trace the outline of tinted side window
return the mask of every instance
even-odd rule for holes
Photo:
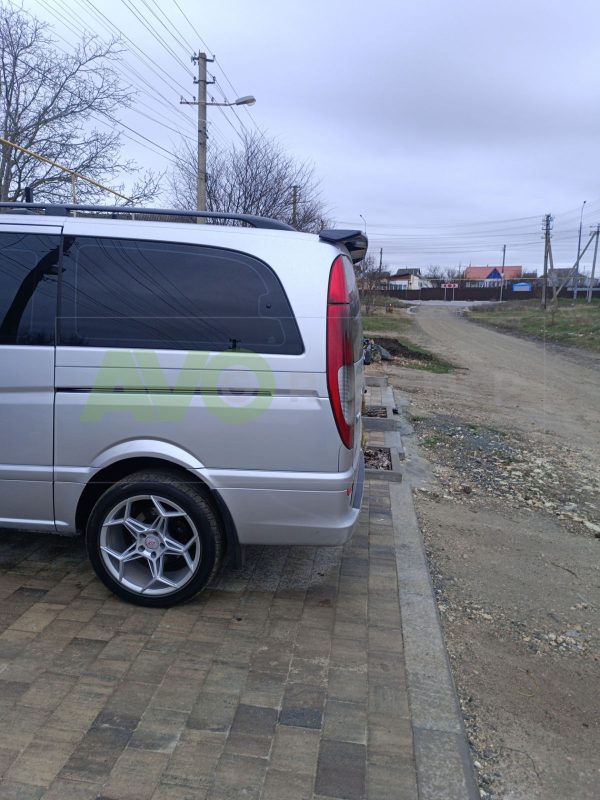
[[[60,237],[45,234],[0,232],[0,344],[43,345],[54,345],[58,264],[60,249]]]
[[[63,267],[60,344],[80,346],[199,350],[243,349],[266,353],[298,354],[304,351],[294,316],[278,278],[266,264],[245,254],[216,248],[184,244],[105,238],[65,237]]]

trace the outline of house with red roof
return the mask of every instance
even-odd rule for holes
[[[523,271],[522,266],[488,266],[470,266],[465,269],[464,273],[465,285],[473,287],[499,286],[502,280],[506,281],[521,280]]]

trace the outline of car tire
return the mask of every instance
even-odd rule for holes
[[[93,507],[86,526],[86,546],[93,569],[102,582],[119,597],[129,602],[148,607],[168,607],[190,599],[208,584],[220,568],[224,547],[224,537],[220,519],[202,487],[195,483],[182,481],[178,476],[165,472],[138,472],[120,480],[104,492]]]

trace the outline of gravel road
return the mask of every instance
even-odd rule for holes
[[[477,419],[484,421],[489,418],[524,433],[549,431],[568,443],[576,445],[597,458],[600,453],[600,354],[569,350],[500,333],[467,321],[462,315],[442,308],[429,309],[422,306],[414,312],[415,340],[462,368],[446,376],[428,376],[432,386],[443,386],[445,399],[473,412]]]
[[[420,307],[409,314],[415,321],[409,338],[458,366],[451,374],[434,374],[390,365],[385,368],[392,383],[409,396],[416,436],[408,438],[408,458],[426,457],[431,473],[416,498],[449,653],[471,741],[483,799],[532,800],[596,799],[600,782],[600,488],[600,356],[517,338],[478,326],[446,308]]]

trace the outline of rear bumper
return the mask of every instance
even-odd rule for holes
[[[247,473],[224,471],[211,472],[210,477],[202,471],[198,472],[209,484],[229,510],[240,545],[343,545],[350,537],[358,520],[364,489],[364,454],[359,450],[353,469],[345,473]]]

